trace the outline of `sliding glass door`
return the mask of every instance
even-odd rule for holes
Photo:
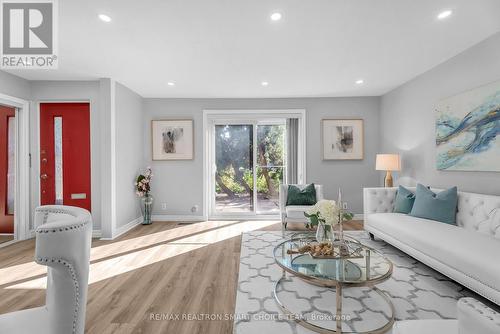
[[[215,177],[215,205],[216,213],[250,213],[254,211],[255,204],[253,195],[254,191],[253,172],[254,165],[253,158],[253,124],[226,124],[224,125],[215,125],[215,160],[216,164]]]
[[[279,184],[283,182],[286,174],[285,165],[285,121],[272,121],[227,121],[214,124],[214,163],[212,174],[214,178],[212,213],[221,216],[254,215],[279,215]]]
[[[259,124],[257,127],[256,156],[256,180],[255,184],[257,192],[256,203],[256,210],[257,214],[279,214],[279,186],[284,180],[286,174],[285,171],[285,124]]]

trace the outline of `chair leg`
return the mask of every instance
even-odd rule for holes
[[[282,233],[282,237],[285,238],[285,231],[287,227],[287,224],[284,220],[282,223],[282,229],[281,227]]]

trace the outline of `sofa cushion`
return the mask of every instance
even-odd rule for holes
[[[407,214],[410,213],[414,204],[415,198],[415,194],[406,188],[400,185],[396,194],[395,204],[394,208],[394,212],[399,213],[403,213]]]
[[[308,206],[297,205],[293,205],[291,206],[287,206],[285,210],[286,210],[286,214],[288,218],[297,219],[302,219],[306,220],[306,217],[304,216],[304,212],[312,207],[313,206],[307,205]]]
[[[396,213],[378,213],[368,215],[367,224],[375,229],[440,262],[500,292],[500,267],[498,263],[498,255],[500,251],[500,241],[490,236],[481,233],[477,233],[454,225],[446,224],[438,224],[434,221]]]
[[[287,200],[286,205],[313,205],[317,202],[316,199],[316,191],[314,183],[307,185],[301,189],[295,185],[288,185]]]
[[[458,201],[457,187],[453,187],[449,189],[436,193],[424,186],[418,183],[416,190],[416,195],[415,202],[411,211],[410,215],[421,218],[429,219],[449,224],[456,224],[457,201]]]

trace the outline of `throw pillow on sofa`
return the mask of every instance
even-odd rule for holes
[[[456,225],[456,216],[458,196],[457,191],[457,187],[453,187],[449,189],[442,191],[437,194],[421,184],[417,184],[415,200],[413,207],[410,213],[411,216],[439,221],[444,223]]]
[[[415,201],[415,194],[406,188],[400,185],[397,190],[395,202],[395,206],[393,212],[398,213],[400,213],[409,214],[411,211]]]
[[[302,189],[294,185],[288,185],[288,192],[286,205],[312,205],[316,204],[316,191],[314,183],[307,185]]]

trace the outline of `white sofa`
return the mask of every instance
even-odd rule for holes
[[[500,314],[476,300],[472,298],[461,298],[457,304],[457,309],[458,319],[454,320],[409,320],[396,322],[393,328],[393,334],[484,334],[496,334],[500,333]]]
[[[312,206],[305,206],[295,205],[287,206],[288,184],[280,184],[279,193],[280,211],[282,226],[285,230],[288,223],[306,223],[308,219],[304,216],[304,212]],[[317,201],[324,199],[323,192],[323,186],[321,185],[315,184],[316,196]],[[294,184],[300,189],[302,189],[307,185],[303,184]]]
[[[457,226],[414,217],[405,214],[393,213],[396,192],[397,188],[364,188],[364,227],[366,231],[396,247],[422,262],[495,303],[500,306],[500,196],[495,196],[462,192],[458,192],[458,209],[456,217]],[[415,191],[414,187],[407,189]]]

